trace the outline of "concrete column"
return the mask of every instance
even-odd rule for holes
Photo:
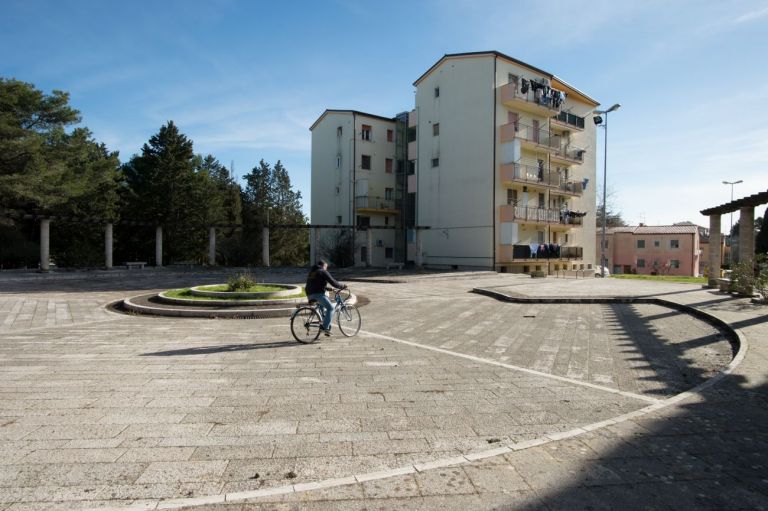
[[[422,232],[420,229],[416,229],[415,233],[416,239],[416,250],[415,263],[418,268],[423,268],[423,261],[422,238]]]
[[[216,265],[216,227],[209,227],[209,245],[208,262],[211,267]]]
[[[374,241],[373,230],[369,227],[366,232],[367,238],[366,236],[367,242],[367,262],[366,266],[373,266],[373,257]]]
[[[163,231],[162,226],[157,226],[156,231],[156,251],[155,266],[159,267],[163,267]]]
[[[105,266],[108,270],[113,267],[113,224],[108,222],[105,226]]]
[[[309,261],[311,265],[317,262],[318,258],[318,230],[314,227],[309,227],[310,247],[310,261]]]
[[[40,269],[43,271],[49,271],[50,251],[50,219],[42,219],[40,225]]]
[[[720,276],[722,255],[721,257],[721,215],[710,215],[709,219],[710,223],[709,230],[709,258],[708,262],[709,268],[708,283],[708,287],[713,288],[717,288],[717,280]]]
[[[269,243],[269,227],[262,227],[262,262],[264,266],[269,267],[270,265],[269,254],[270,250]]]
[[[739,230],[739,262],[754,261],[754,207],[743,207],[740,209]]]

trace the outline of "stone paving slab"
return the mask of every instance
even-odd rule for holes
[[[519,290],[530,283],[518,277],[481,274],[456,279],[418,276],[402,284],[354,283],[355,290],[378,299],[362,309],[365,330],[377,333],[301,347],[292,342],[284,320],[236,321],[176,320],[112,316],[105,323],[91,323],[85,311],[70,324],[46,325],[42,315],[9,334],[0,334],[0,435],[8,436],[0,448],[0,509],[78,509],[118,504],[157,505],[157,499],[202,498],[195,509],[421,509],[567,508],[575,503],[627,502],[645,485],[660,493],[672,482],[680,503],[714,508],[725,500],[710,498],[704,482],[731,483],[729,493],[758,508],[765,503],[765,487],[754,467],[764,467],[765,437],[758,428],[762,415],[723,427],[728,414],[719,413],[745,391],[720,385],[686,405],[707,410],[704,414],[664,410],[572,437],[573,428],[643,408],[648,402],[577,384],[584,381],[664,399],[703,380],[723,366],[730,346],[707,324],[656,306],[609,309],[596,305],[573,310],[566,307],[517,310],[509,305],[466,293],[447,299],[445,293],[503,281]],[[456,456],[490,449],[505,442],[523,442],[564,431],[564,439],[452,467],[428,469]],[[392,477],[311,490],[315,481],[417,465],[426,470]],[[246,502],[205,504],[204,497],[287,486],[292,491]],[[655,291],[681,296],[693,303],[720,299],[705,291],[666,285]],[[746,304],[731,312],[729,301],[710,304],[738,322],[759,322]],[[93,296],[92,284],[66,283],[55,292],[76,299]],[[44,284],[37,283],[29,294],[0,294],[12,300],[49,299]],[[721,450],[701,448],[725,430],[739,433]],[[719,463],[723,450],[741,456],[752,453],[751,465]],[[551,289],[589,291],[585,284],[562,281],[545,284]],[[444,353],[382,339],[383,335],[442,349]],[[495,366],[485,360],[537,370],[541,375]],[[759,379],[748,400],[765,403]],[[103,286],[97,297],[105,303],[117,294]],[[747,358],[744,369],[758,366]]]

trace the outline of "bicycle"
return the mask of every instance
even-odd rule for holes
[[[291,331],[294,338],[300,343],[309,344],[317,340],[320,335],[324,317],[324,310],[318,305],[316,300],[310,300],[309,304],[298,306],[291,316]],[[334,290],[334,311],[339,329],[345,337],[355,336],[361,328],[361,317],[358,309],[355,305],[347,303],[352,294],[348,289]],[[346,297],[341,295],[346,291]]]

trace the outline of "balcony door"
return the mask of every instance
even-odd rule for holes
[[[510,124],[514,126],[514,130],[516,133],[519,129],[519,118],[518,113],[514,112],[508,112],[508,124]]]
[[[539,121],[535,119],[533,120],[532,121],[532,126],[533,132],[532,136],[533,138],[533,142],[538,144],[540,142],[539,129]]]

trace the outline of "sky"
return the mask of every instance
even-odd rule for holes
[[[744,181],[733,188],[734,198],[768,190],[768,1],[620,0],[522,2],[517,0],[417,0],[377,2],[362,0],[267,1],[253,0],[131,0],[0,0],[0,76],[30,82],[43,91],[66,90],[93,135],[126,161],[170,119],[194,142],[195,152],[213,155],[241,177],[260,162],[281,160],[304,199],[305,213],[310,213],[310,126],[326,108],[353,109],[389,116],[414,108],[413,82],[445,53],[496,50],[552,73],[599,100],[605,108],[619,102],[622,109],[610,114],[607,175],[610,206],[630,224],[660,225],[689,220],[708,227],[708,220],[698,211],[730,201],[731,188],[721,181]],[[602,184],[604,131],[598,130],[597,180]]]

